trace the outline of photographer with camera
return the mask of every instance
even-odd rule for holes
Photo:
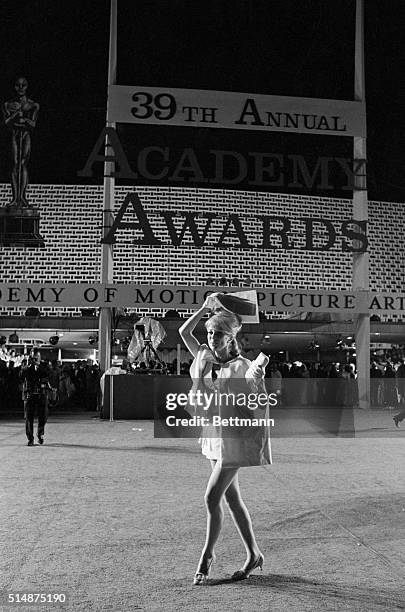
[[[33,348],[30,353],[28,360],[27,365],[22,367],[20,374],[23,384],[23,397],[25,409],[25,413],[26,433],[28,441],[27,446],[34,446],[34,421],[35,413],[37,413],[38,421],[37,437],[39,444],[43,445],[44,439],[44,432],[48,414],[49,371],[47,365],[40,360],[40,354],[38,348]]]

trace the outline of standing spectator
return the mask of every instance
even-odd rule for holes
[[[85,371],[85,404],[86,410],[91,411],[96,411],[98,407],[98,398],[99,382],[100,378],[99,371],[98,367],[90,361],[87,363]]]
[[[356,377],[354,364],[346,364],[343,369],[342,375],[345,380],[344,391],[343,403],[345,407],[353,407],[356,403],[356,388],[355,379]]]
[[[329,369],[328,379],[327,384],[327,406],[335,406],[343,404],[344,390],[343,386],[345,381],[343,379],[339,367],[338,363],[331,363]]]
[[[301,404],[306,405],[310,404],[310,375],[307,367],[303,362],[298,370],[298,375],[301,380],[300,386],[301,388]]]
[[[75,387],[75,392],[74,396],[75,402],[81,406],[85,405],[85,398],[86,376],[86,362],[79,360],[74,365],[72,375],[72,381]]]
[[[281,405],[282,391],[282,377],[281,373],[278,368],[276,362],[272,362],[270,365],[270,370],[269,374],[268,387],[269,393],[275,393],[277,397],[277,405]]]
[[[6,345],[6,340],[5,336],[1,336],[0,339],[0,361],[4,361],[6,363],[8,359],[8,351]]]
[[[396,373],[397,379],[397,386],[399,399],[399,403],[401,404],[405,404],[405,361],[403,360],[402,360],[398,368]]]
[[[319,363],[317,370],[317,404],[321,406],[325,407],[327,398],[327,383],[328,373],[326,364],[322,362],[323,363]]]
[[[19,384],[20,364],[21,362],[14,349],[9,352],[9,359],[7,363],[7,379],[5,392],[9,407],[13,412],[19,406],[21,399],[19,392]]]
[[[381,369],[374,360],[371,364],[370,373],[371,400],[371,405],[377,406],[382,404],[383,380],[383,374]]]
[[[58,404],[59,397],[60,377],[61,379],[60,370],[57,360],[52,360],[49,365],[49,377],[50,393],[49,402],[50,406],[54,407]]]
[[[290,379],[286,385],[285,384],[284,393],[285,401],[287,405],[296,407],[302,405],[301,390],[301,380],[300,375],[299,366],[297,362],[293,362],[289,371],[288,378]]]
[[[392,364],[388,361],[385,368],[384,375],[384,405],[390,408],[394,408],[398,404],[398,400],[396,382],[396,373],[394,368]]]
[[[396,427],[399,427],[401,422],[405,417],[405,363],[403,359],[397,371],[397,385],[399,398],[399,402],[401,406],[402,410],[396,415],[393,418]]]
[[[72,380],[72,369],[69,364],[65,363],[62,367],[60,378],[59,389],[59,404],[63,405],[67,404],[74,394],[76,389],[74,384]]]
[[[0,355],[0,406],[3,407],[6,397],[6,390],[8,370],[7,369],[7,363]]]

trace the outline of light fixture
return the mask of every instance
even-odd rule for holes
[[[9,343],[13,344],[17,344],[19,342],[19,338],[16,332],[15,330],[13,334],[10,334],[9,339],[8,338]]]
[[[83,317],[92,317],[96,316],[96,309],[94,308],[81,308],[80,310],[82,318]]]
[[[56,346],[57,345],[59,341],[59,337],[57,333],[56,334],[52,336],[49,338],[49,342],[52,346]]]
[[[25,312],[25,316],[30,317],[36,317],[40,316],[40,311],[38,308],[34,307],[28,307]]]
[[[181,318],[179,313],[176,311],[178,310],[170,309],[165,312],[164,318],[174,319],[178,319]]]

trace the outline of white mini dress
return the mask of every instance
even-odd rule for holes
[[[224,467],[238,467],[271,464],[270,427],[264,424],[234,428],[215,426],[211,423],[202,427],[200,442],[203,455],[211,460],[221,461]],[[245,379],[245,375],[251,363],[248,359],[238,356],[225,363],[217,364],[216,376],[213,380],[213,363],[203,360],[203,352],[209,348],[204,343],[200,348],[190,368],[190,373],[193,379],[193,391],[200,389],[205,392],[218,392],[237,395],[241,393],[248,394],[252,392]],[[256,417],[264,420],[269,418],[268,405],[264,408],[259,408],[253,413],[247,406],[234,403],[223,406],[221,402],[215,410],[202,411],[202,415],[210,417],[215,414],[228,419],[232,416],[237,416],[248,420]],[[265,391],[264,382],[262,382],[262,391]]]

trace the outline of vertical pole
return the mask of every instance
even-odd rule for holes
[[[368,408],[370,404],[370,321],[369,314],[359,314],[356,318],[355,329],[359,404],[360,408]],[[354,92],[355,100],[365,103],[365,77],[364,54],[364,0],[356,0],[355,58]],[[352,290],[369,290],[369,253],[353,253],[352,282]],[[353,197],[353,220],[368,221],[368,197],[366,181],[366,177],[355,177]],[[354,137],[353,155],[354,159],[366,159],[366,139],[362,137]]]
[[[181,359],[181,344],[178,343],[177,346],[177,371],[177,375],[180,375]]]
[[[109,415],[109,421],[113,423],[114,417],[114,385],[113,381],[115,376],[111,374],[109,377],[110,387],[109,386],[110,391],[109,396],[109,404],[110,408]]]
[[[23,205],[21,190],[22,178],[21,174],[22,168],[21,169],[22,163],[22,149],[23,145],[22,138],[22,129],[19,133],[18,154],[18,168],[17,191],[17,196],[16,198],[18,207]]]
[[[98,338],[99,336],[99,361],[102,374],[110,367],[111,351],[112,319],[112,311],[108,308],[100,308]],[[102,236],[106,236],[113,222],[115,178],[112,176],[114,169],[114,163],[106,161],[104,167],[103,213],[103,223]],[[117,48],[117,0],[111,0],[110,9],[109,63],[108,66],[108,86],[115,84],[116,80]],[[113,245],[103,243],[101,249],[101,283],[113,283]],[[116,128],[114,123],[106,122],[106,127]],[[105,152],[108,156],[108,143],[106,138]],[[107,108],[109,102],[107,97]],[[112,407],[110,407],[110,414],[112,411]]]

